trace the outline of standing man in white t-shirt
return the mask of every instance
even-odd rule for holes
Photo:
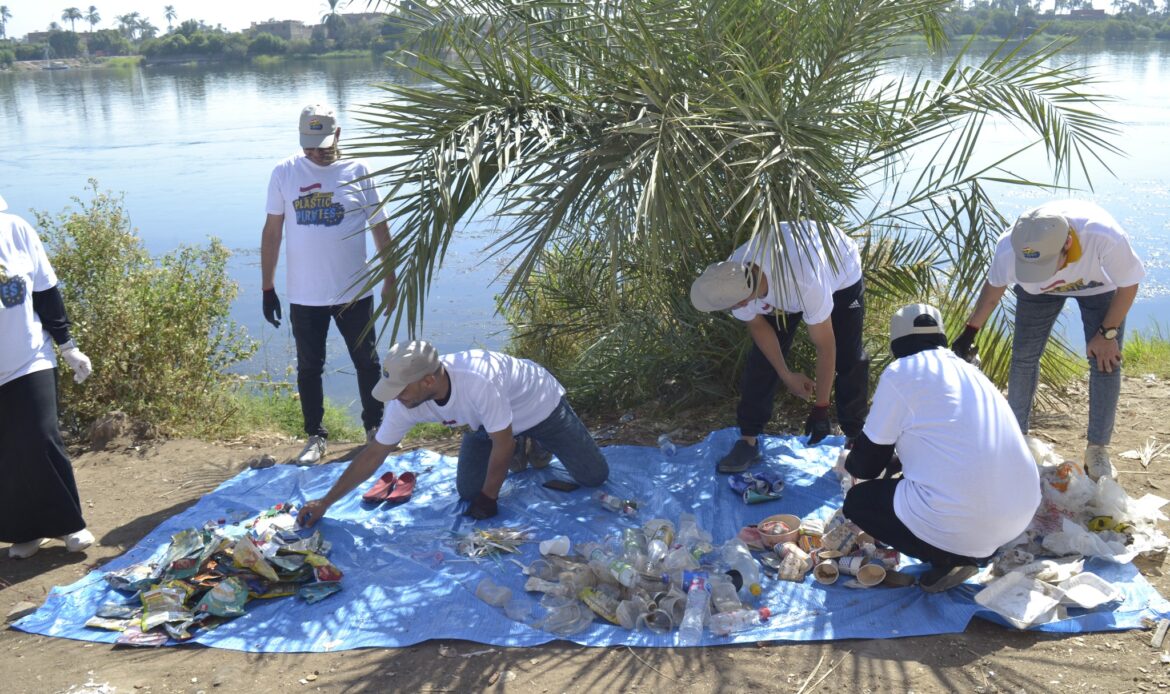
[[[756,439],[771,418],[775,389],[781,381],[791,393],[813,402],[805,426],[809,446],[817,443],[830,433],[829,406],[831,388],[835,391],[839,424],[850,441],[859,434],[866,417],[869,359],[863,347],[864,289],[859,249],[851,238],[832,224],[781,222],[775,232],[763,234],[735,250],[728,260],[710,265],[691,286],[691,304],[703,312],[728,310],[747,325],[753,344],[743,371],[737,417],[741,437],[716,466],[719,473],[741,472],[760,460]],[[809,337],[816,351],[815,380],[790,370],[786,361],[797,329],[802,320],[808,325]]]
[[[1092,202],[1071,200],[1046,203],[1021,215],[1010,231],[999,238],[988,276],[963,333],[951,345],[958,356],[969,358],[976,332],[982,327],[1010,284],[1016,296],[1015,327],[1007,398],[1023,432],[1028,433],[1030,413],[1039,378],[1039,360],[1067,297],[1078,301],[1090,371],[1088,428],[1084,464],[1089,477],[1116,476],[1107,448],[1112,436],[1121,383],[1121,356],[1125,319],[1145,274],[1142,262],[1133,251],[1128,235],[1109,213]]]
[[[608,479],[608,464],[589,433],[564,396],[564,388],[546,369],[531,361],[492,351],[474,350],[441,355],[425,340],[392,345],[383,363],[382,376],[372,394],[388,404],[382,422],[369,446],[356,456],[325,497],[305,503],[297,519],[306,528],[321,518],[329,507],[371,476],[414,424],[437,421],[452,427],[467,425],[459,452],[456,485],[460,498],[470,502],[464,514],[480,520],[498,515],[498,499],[514,452],[516,435],[526,435],[557,457],[576,482],[586,487],[598,487]]]
[[[846,495],[843,515],[882,543],[932,565],[919,579],[919,586],[926,592],[942,592],[963,583],[1002,545],[1017,537],[1030,523],[1041,500],[1037,467],[1007,401],[981,371],[948,350],[939,310],[926,304],[913,304],[896,311],[890,323],[891,352],[895,358],[880,377],[864,428],[845,461],[846,472],[866,482],[855,484]],[[901,470],[902,478],[874,478]]]
[[[367,266],[366,228],[371,231],[378,256],[383,256],[390,243],[386,217],[365,163],[357,160],[339,160],[339,128],[332,109],[318,104],[305,107],[300,114],[299,133],[302,152],[280,162],[271,173],[261,251],[264,318],[278,328],[282,314],[274,283],[283,234],[287,233],[286,294],[290,302],[290,319],[297,352],[297,381],[307,445],[294,462],[305,466],[317,463],[325,453],[328,432],[323,425],[324,401],[322,378],[326,353],[326,340],[330,321],[335,322],[344,339],[356,372],[362,404],[362,419],[368,440],[381,420],[383,405],[370,394],[379,377],[375,330],[372,325],[374,302],[372,289],[362,293]],[[387,313],[395,304],[395,275],[391,270],[382,287],[382,302]]]

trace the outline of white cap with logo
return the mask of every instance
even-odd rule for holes
[[[407,386],[436,371],[440,365],[438,352],[434,346],[425,341],[413,341],[406,343],[396,343],[391,346],[383,362],[382,377],[372,390],[372,395],[380,401],[387,402],[396,399]]]
[[[724,261],[709,265],[704,271],[692,284],[690,295],[691,302],[699,311],[708,312],[726,310],[749,298],[755,289],[755,275],[750,268],[742,263],[733,261]]]
[[[301,112],[299,124],[300,144],[301,148],[328,148],[334,145],[337,124],[333,109],[327,106],[316,104],[307,106]]]

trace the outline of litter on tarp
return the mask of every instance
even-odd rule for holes
[[[990,583],[973,598],[977,603],[1001,616],[1018,629],[1025,629],[1040,624],[1065,618],[1066,614],[1060,603],[1062,592],[1056,588],[1018,572],[1012,572],[1001,578]]]

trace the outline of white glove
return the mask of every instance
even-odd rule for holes
[[[60,352],[62,357],[74,373],[74,378],[75,382],[80,384],[86,380],[92,373],[92,364],[90,359],[78,349],[72,339],[60,346]]]

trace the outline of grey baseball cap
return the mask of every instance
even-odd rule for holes
[[[337,127],[336,119],[332,108],[319,104],[306,106],[301,112],[299,124],[300,144],[301,148],[328,148],[333,146]]]
[[[1066,218],[1060,215],[1032,211],[1024,214],[1015,223],[1011,232],[1011,241],[1015,254],[1015,267],[1017,279],[1022,282],[1043,282],[1054,276],[1058,269],[1059,257],[1071,230],[1069,223]]]
[[[692,284],[690,295],[691,302],[699,311],[708,312],[726,310],[749,298],[755,289],[755,275],[748,266],[736,261],[724,261],[709,265],[704,271]]]
[[[372,396],[383,402],[388,402],[398,397],[405,387],[436,371],[440,365],[438,352],[434,346],[425,341],[413,341],[406,343],[396,343],[391,346],[383,362],[381,379],[372,390]]]

